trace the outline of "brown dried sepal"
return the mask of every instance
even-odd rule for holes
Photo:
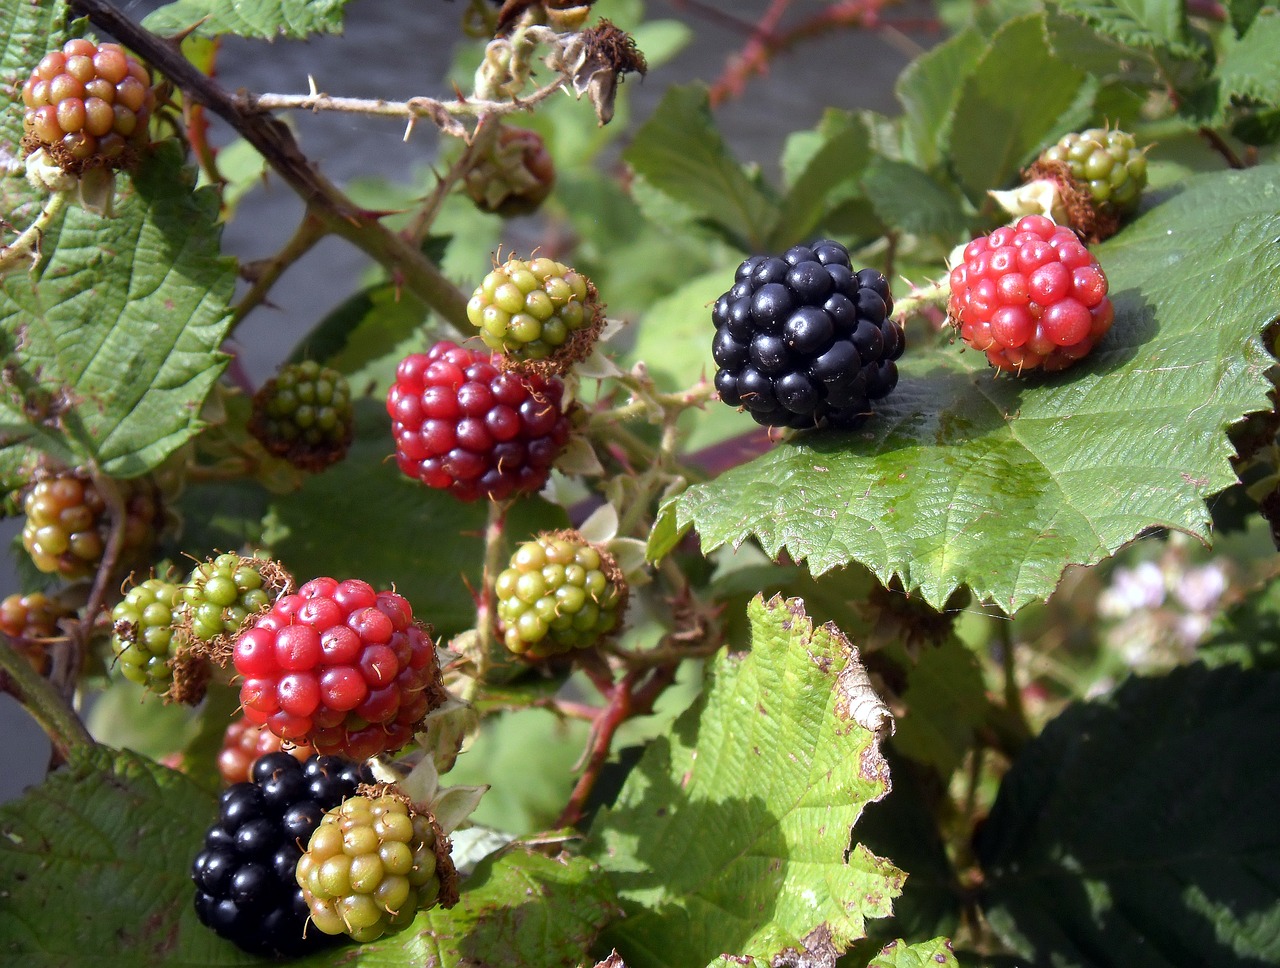
[[[1083,184],[1072,175],[1068,166],[1064,162],[1036,161],[1023,174],[1024,183],[1041,180],[1052,182],[1057,187],[1059,195],[1067,212],[1069,224],[1090,243],[1100,242],[1116,234],[1119,228],[1120,216],[1115,212],[1100,209],[1094,202],[1087,185]]]
[[[607,20],[601,20],[595,27],[577,34],[565,49],[563,56],[564,67],[578,96],[587,94],[593,105],[600,125],[607,124],[613,118],[617,84],[620,77],[628,73],[638,73],[642,76],[647,73],[647,62],[632,36]]]
[[[205,695],[213,672],[210,663],[202,650],[193,645],[180,645],[168,662],[173,675],[173,682],[164,695],[165,702],[193,706],[199,704]]]
[[[41,149],[64,171],[77,177],[90,170],[102,168],[113,171],[123,170],[132,171],[138,166],[141,155],[135,146],[127,142],[119,152],[110,157],[96,153],[92,154],[85,158],[78,158],[61,143],[47,143],[28,131],[21,139],[20,145],[23,158]]]

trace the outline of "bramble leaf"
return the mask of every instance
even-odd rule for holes
[[[984,875],[980,901],[993,927],[1027,963],[1069,966],[1272,965],[1280,958],[1280,841],[1273,806],[1280,794],[1280,755],[1273,740],[1280,723],[1280,671],[1191,666],[1158,678],[1132,678],[1107,699],[1071,706],[1025,748],[1006,777],[976,844]]]
[[[958,968],[959,963],[955,956],[950,941],[945,938],[936,938],[930,941],[909,945],[901,939],[891,942],[868,964],[867,968],[936,968],[940,966]]]
[[[757,536],[767,553],[806,560],[816,575],[858,560],[886,583],[894,576],[939,609],[961,584],[1010,613],[1051,593],[1068,563],[1095,564],[1150,527],[1173,527],[1207,539],[1210,518],[1204,499],[1234,482],[1226,427],[1249,412],[1268,408],[1268,357],[1259,334],[1280,310],[1280,166],[1193,177],[1096,252],[1109,277],[1117,322],[1089,359],[1062,373],[996,377],[980,355],[943,344],[909,347],[900,364],[903,380],[859,433],[804,433],[666,504],[650,539],[650,555],[659,557],[688,527],[698,528],[705,551]]]
[[[342,33],[344,10],[348,0],[238,0],[234,4],[221,0],[177,0],[152,12],[142,23],[148,29],[161,34],[177,34],[195,26],[198,33],[207,35],[234,34],[243,37],[270,40],[280,37],[302,38],[315,33]]]
[[[864,919],[886,916],[902,885],[902,873],[861,846],[850,847],[850,832],[864,806],[889,792],[888,774],[873,726],[887,724],[888,712],[870,690],[855,649],[832,625],[814,628],[799,600],[755,598],[749,606],[753,641],[750,653],[719,656],[711,666],[709,687],[666,736],[651,743],[611,809],[603,810],[594,823],[586,850],[610,875],[628,917],[609,927],[605,937],[630,967],[699,968],[724,951],[769,962],[788,948],[802,951],[820,943],[837,954],[865,933]]]
[[[132,477],[152,469],[201,428],[200,406],[226,361],[218,349],[230,326],[228,304],[235,278],[233,262],[221,255],[216,193],[209,189],[193,190],[191,170],[183,168],[178,143],[166,142],[155,148],[131,179],[120,179],[114,218],[105,219],[73,206],[44,235],[42,259],[33,276],[10,275],[0,291],[0,321],[7,335],[16,334],[15,361],[28,387],[27,408],[10,399],[0,399],[0,429],[6,449],[0,452],[0,472],[10,473],[29,447],[41,447],[62,458],[95,463],[113,477]]]

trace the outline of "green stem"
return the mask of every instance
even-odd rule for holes
[[[330,233],[322,219],[308,211],[304,216],[295,232],[282,249],[269,259],[245,267],[253,270],[251,287],[234,308],[232,329],[242,321],[249,312],[265,300],[270,289],[284,272]]]
[[[24,261],[33,263],[39,258],[39,248],[44,233],[65,207],[70,195],[67,190],[51,193],[38,217],[10,244],[0,248],[0,276],[4,275]]]
[[[8,691],[18,699],[49,736],[59,754],[64,758],[74,748],[93,745],[93,739],[73,709],[62,698],[50,683],[35,672],[26,657],[11,647],[8,642],[0,638],[0,679],[5,680]]]
[[[893,314],[899,321],[904,321],[915,313],[931,305],[944,306],[950,297],[950,289],[949,278],[914,291],[907,296],[895,301]]]

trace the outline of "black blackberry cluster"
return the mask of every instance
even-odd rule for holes
[[[810,428],[823,424],[842,429],[852,428],[870,413],[870,401],[884,397],[897,385],[896,363],[905,346],[902,328],[890,318],[893,303],[886,277],[872,268],[854,272],[845,246],[830,240],[792,247],[781,257],[751,256],[736,271],[734,286],[716,301],[712,314],[716,329],[712,354],[719,369],[714,382],[723,402],[746,408],[756,422],[768,426]]]
[[[285,751],[262,756],[252,767],[252,782],[234,784],[221,794],[219,819],[206,835],[204,849],[196,856],[191,873],[196,886],[195,909],[201,922],[248,953],[290,958],[334,943],[334,938],[316,930],[306,931],[309,910],[296,881],[296,867],[305,845],[327,811],[355,795],[358,784],[374,782],[367,767],[336,756],[317,755],[302,763]]]

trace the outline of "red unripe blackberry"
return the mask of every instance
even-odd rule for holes
[[[487,153],[475,161],[465,174],[464,185],[466,191],[479,209],[506,217],[525,215],[535,211],[552,191],[556,178],[553,161],[540,135],[528,129],[504,125],[499,129]]]
[[[502,369],[488,352],[483,354],[442,341],[425,354],[412,354],[401,361],[387,399],[387,409],[392,419],[398,465],[403,472],[433,488],[446,489],[463,500],[498,499],[539,491],[548,479],[552,465],[569,440],[570,424],[562,405],[564,386],[558,378],[514,368]]]
[[[625,579],[613,558],[575,531],[557,531],[539,535],[535,540],[522,544],[514,553],[507,568],[496,578],[495,591],[504,644],[509,651],[537,658],[593,646],[619,626],[628,596]]]
[[[239,697],[249,722],[263,724],[283,740],[308,743],[321,753],[337,753],[361,760],[405,746],[426,714],[447,700],[430,631],[415,624],[409,602],[393,592],[376,592],[363,581],[319,578],[303,585],[296,594],[284,595],[235,640],[233,660],[237,673],[244,678]]]
[[[250,781],[252,766],[261,758],[270,754],[284,752],[303,763],[315,752],[307,744],[287,744],[264,726],[253,724],[242,716],[227,725],[217,761],[218,772],[227,785]]]
[[[194,859],[191,872],[195,887],[194,907],[200,922],[249,953],[294,957],[330,944],[329,936],[309,928],[309,911],[296,882],[296,869],[303,847],[327,811],[355,794],[359,785],[373,782],[368,768],[338,757],[313,755],[304,764],[287,753],[279,752],[261,757],[251,769],[251,782],[233,784],[220,795],[218,820],[207,832],[203,848]]]
[[[1037,368],[1054,371],[1066,368],[1089,353],[1109,329],[1115,316],[1104,271],[1074,231],[1042,216],[1030,215],[967,244],[961,263],[951,270],[948,315],[965,343],[984,352],[993,366],[1018,373]]]
[[[418,913],[439,903],[448,908],[456,899],[453,868],[447,842],[429,814],[414,811],[402,796],[395,795],[393,787],[374,787],[328,811],[314,831],[297,866],[296,879],[309,908],[313,925],[327,935],[345,934],[362,943],[406,929]]]
[[[348,382],[340,372],[309,360],[295,364],[287,364],[260,388],[253,398],[253,411],[248,428],[269,452],[304,470],[319,471],[344,458],[353,438],[354,414]]]
[[[42,593],[37,592],[25,595],[18,593],[11,594],[0,601],[0,633],[8,637],[12,646],[26,657],[36,672],[42,675],[47,674],[51,663],[46,648],[49,641],[61,637],[57,622],[73,613],[58,602]]]
[[[23,148],[27,154],[42,148],[65,170],[75,173],[94,167],[118,168],[128,163],[129,148],[147,143],[147,130],[155,100],[149,72],[119,45],[112,43],[95,44],[83,38],[69,40],[61,49],[45,55],[23,85]]]
[[[22,533],[23,544],[38,570],[72,579],[86,577],[95,571],[104,553],[109,535],[109,520],[105,503],[97,488],[87,476],[65,471],[43,474],[24,494],[23,509],[27,518]],[[124,566],[136,563],[146,556],[154,544],[162,513],[157,489],[147,478],[119,482],[125,503],[126,519],[120,558]]]

